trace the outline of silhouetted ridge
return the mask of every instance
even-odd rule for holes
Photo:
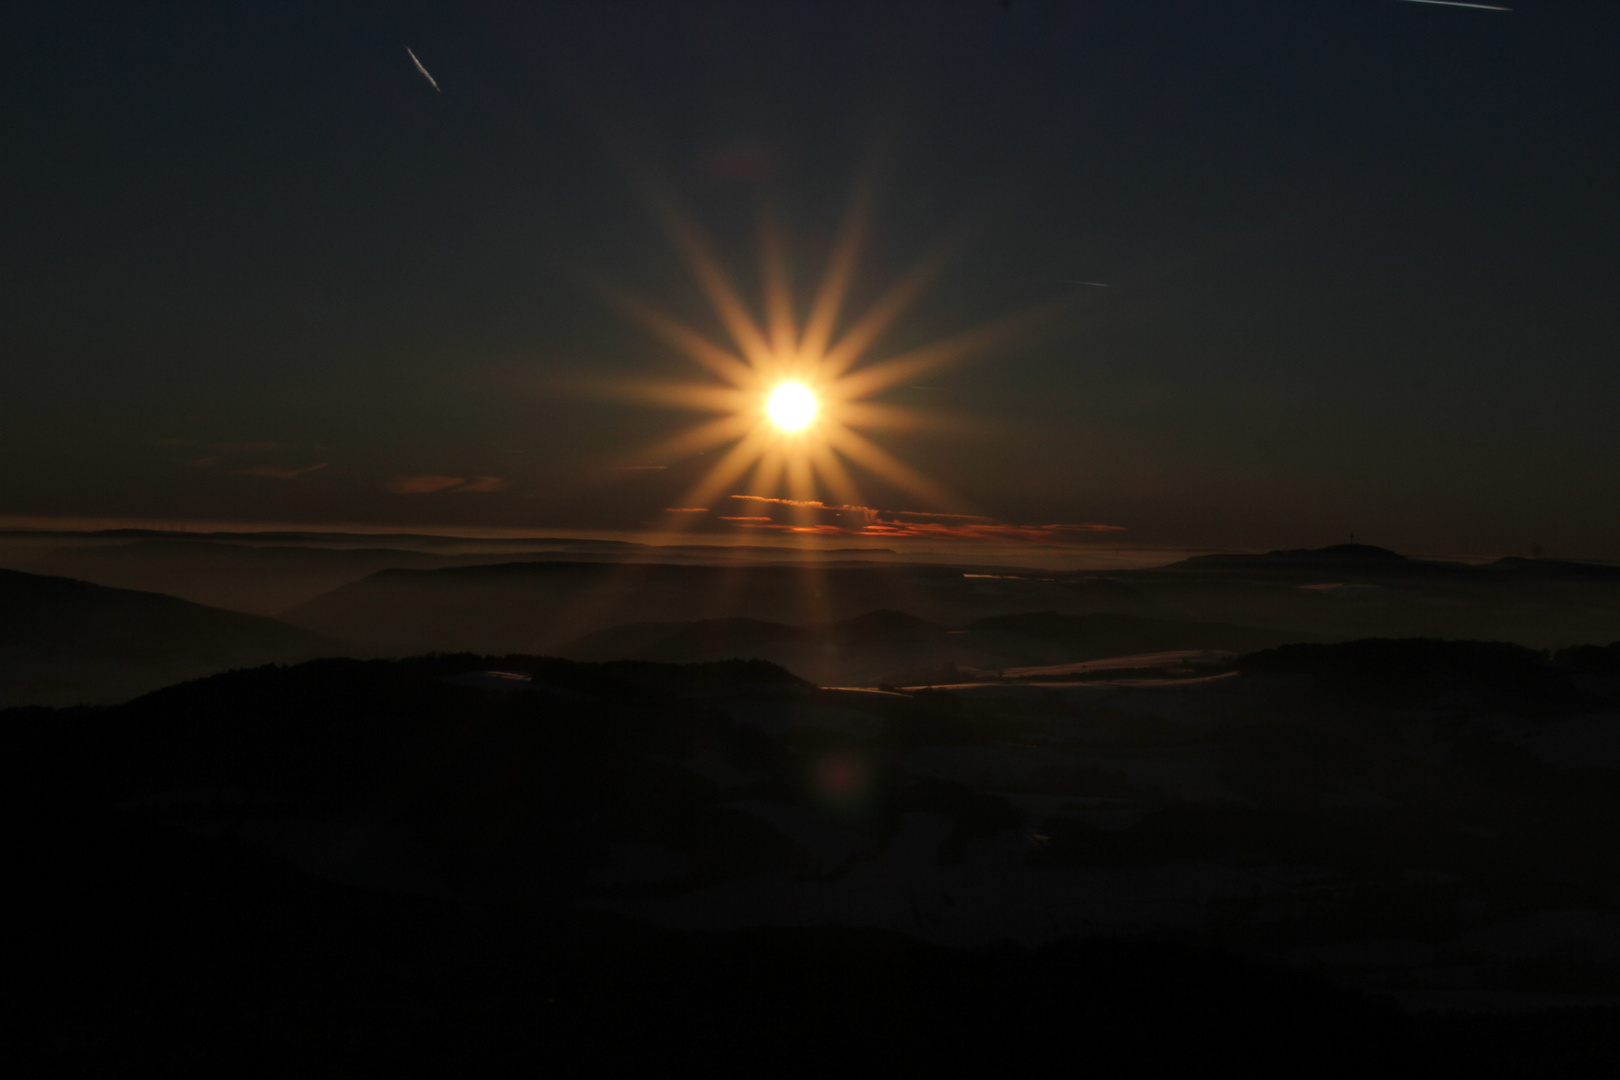
[[[1195,556],[1171,565],[1173,567],[1224,567],[1330,563],[1373,564],[1393,564],[1414,562],[1408,557],[1385,548],[1362,544],[1340,544],[1314,549],[1290,549],[1273,551],[1262,554],[1218,554]]]
[[[1558,662],[1582,674],[1616,677],[1620,677],[1620,640],[1606,646],[1592,645],[1575,646],[1561,651],[1557,657]]]
[[[701,620],[687,623],[652,622],[628,624],[609,628],[583,637],[560,648],[559,652],[575,659],[601,661],[630,657],[676,663],[688,662],[699,657],[727,653],[744,657],[764,644],[806,640],[806,630],[780,623],[744,617]]]
[[[234,643],[250,643],[266,647],[296,649],[332,644],[328,640],[272,619],[211,608],[161,594],[106,587],[66,578],[0,570],[0,645],[137,659],[159,657],[180,648],[222,648]]]
[[[592,633],[558,648],[558,653],[581,660],[640,659],[679,663],[728,656],[767,656],[824,683],[915,685],[962,681],[962,669],[990,669],[1184,649],[1211,649],[1245,652],[1300,639],[1307,635],[1241,626],[1107,613],[1068,615],[1052,611],[1002,615],[977,620],[960,629],[891,609],[882,609],[837,622],[805,627],[745,618],[629,624]]]
[[[818,642],[857,645],[920,642],[940,637],[946,627],[899,611],[879,610],[837,622],[809,627],[798,627],[776,622],[743,617],[709,619],[690,622],[625,624],[587,635],[558,649],[564,655],[583,660],[607,660],[631,657],[677,663],[722,655],[749,656],[768,646],[786,644],[812,644]]]
[[[1041,611],[985,617],[969,623],[964,629],[1018,634],[1045,640],[1064,641],[1084,632],[1092,624],[1086,621],[1087,617],[1062,614],[1055,611]]]
[[[1167,619],[1108,612],[1068,615],[1050,610],[988,617],[967,624],[966,630],[1014,634],[1062,645],[1075,650],[1075,659],[1189,648],[1225,649],[1242,652],[1300,639],[1304,635],[1222,623]]]
[[[746,567],[648,562],[630,567],[617,563],[570,560],[504,563],[431,570],[388,570],[338,588],[284,613],[282,617],[315,630],[367,644],[379,653],[408,654],[441,647],[480,652],[554,652],[585,637],[625,623],[683,622],[696,613],[728,618],[745,617],[803,627],[829,618],[848,618],[876,609],[901,607],[924,581],[942,596],[963,580],[959,568],[909,565],[900,574],[888,566],[816,566],[776,563]]]
[[[1160,568],[1159,572],[1237,573],[1271,575],[1283,580],[1364,579],[1409,582],[1433,579],[1450,582],[1491,580],[1493,576],[1487,568],[1456,561],[1416,559],[1373,545],[1344,544],[1315,549],[1278,550],[1262,554],[1217,554],[1197,556]]]
[[[0,704],[118,700],[167,683],[230,667],[299,660],[338,651],[335,641],[269,618],[208,607],[161,594],[105,587],[71,579],[0,570],[0,647],[12,655],[0,658]]]
[[[1408,557],[1379,546],[1351,543],[1312,549],[1298,549],[1278,550],[1267,553],[1266,557],[1279,559],[1337,561],[1407,561]]]
[[[913,641],[937,636],[947,628],[942,625],[899,611],[885,609],[874,611],[848,619],[828,624],[820,630],[841,641],[856,643],[879,641]]]

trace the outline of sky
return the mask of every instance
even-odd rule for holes
[[[556,3],[12,4],[0,18],[0,158],[0,520],[193,521],[544,530],[638,530],[682,517],[697,534],[918,535],[1026,544],[1268,549],[1361,540],[1419,554],[1620,557],[1620,138],[1620,5],[1594,0],[1510,0],[1507,12],[1388,0],[1011,0]],[[801,331],[844,237],[859,234],[840,331],[908,281],[921,284],[852,363],[856,375],[945,340],[963,346],[869,393],[866,410],[892,422],[860,433],[876,472],[851,455],[848,484],[708,483],[728,447],[671,444],[714,416],[672,407],[648,385],[719,386],[645,311],[739,352],[694,250],[708,252],[757,319],[766,313],[761,238],[774,236]]]

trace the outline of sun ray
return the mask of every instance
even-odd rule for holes
[[[610,397],[696,412],[724,413],[729,414],[744,411],[758,396],[730,386],[645,380],[607,382],[598,389],[598,396]]]
[[[930,344],[901,355],[852,371],[838,382],[839,392],[853,399],[869,396],[906,380],[919,377],[1026,332],[1055,314],[1060,305],[1051,304],[1033,308]]]
[[[838,403],[837,411],[839,419],[847,425],[862,428],[880,428],[895,431],[945,431],[960,430],[964,425],[960,419],[936,412],[931,412],[885,403],[858,400]]]
[[[809,448],[810,460],[817,476],[825,482],[835,499],[846,505],[856,505],[862,502],[863,496],[842,461],[825,441],[818,441]]]
[[[803,374],[794,370],[793,360],[798,348],[797,331],[793,308],[788,262],[780,224],[769,209],[761,211],[761,270],[770,350],[783,373],[791,377]]]
[[[938,267],[925,263],[917,266],[885,293],[862,317],[834,342],[821,359],[820,368],[826,378],[837,378],[867,352],[876,340],[922,294]]]
[[[850,208],[836,235],[828,266],[815,296],[800,345],[805,356],[819,356],[824,354],[830,342],[855,272],[861,250],[864,245],[873,199],[869,186],[862,185],[857,191]]]
[[[795,453],[787,456],[786,465],[786,476],[789,493],[792,499],[803,502],[814,502],[817,494],[814,481],[814,475],[809,456],[803,453]],[[805,512],[793,515],[800,519],[797,524],[810,524],[812,515]],[[809,509],[801,507],[793,509],[804,511]]]
[[[608,290],[609,298],[626,313],[715,375],[737,386],[747,385],[757,378],[756,372],[734,354],[711,341],[707,337],[657,309],[617,290]]]
[[[959,506],[959,501],[940,485],[928,479],[855,431],[840,424],[828,424],[825,437],[832,448],[893,484],[926,501],[942,506]]]
[[[755,420],[745,414],[735,414],[722,417],[676,435],[641,452],[640,456],[660,460],[674,460],[694,455],[730,443],[747,436],[758,426]]]
[[[672,235],[694,273],[697,282],[744,357],[757,368],[762,367],[770,354],[770,348],[764,332],[749,312],[702,234],[682,215],[671,209],[668,219]]]
[[[771,447],[761,454],[749,486],[750,493],[764,496],[778,490],[785,465],[785,459],[779,447]]]
[[[684,498],[683,503],[687,505],[703,505],[712,500],[728,487],[737,482],[761,454],[769,438],[768,434],[755,425],[715,464]]]

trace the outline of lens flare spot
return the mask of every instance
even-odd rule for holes
[[[801,382],[787,382],[776,387],[767,398],[766,411],[771,421],[780,429],[787,432],[796,432],[804,429],[814,421],[819,410],[819,403],[813,391]]]
[[[867,785],[867,769],[859,758],[846,754],[832,754],[817,761],[814,770],[814,784],[820,796],[837,801],[847,800],[863,794]]]

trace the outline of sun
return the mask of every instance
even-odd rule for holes
[[[771,421],[784,432],[799,432],[809,426],[815,419],[819,411],[819,404],[816,394],[802,382],[785,382],[776,387],[770,394],[766,403],[766,412]]]

